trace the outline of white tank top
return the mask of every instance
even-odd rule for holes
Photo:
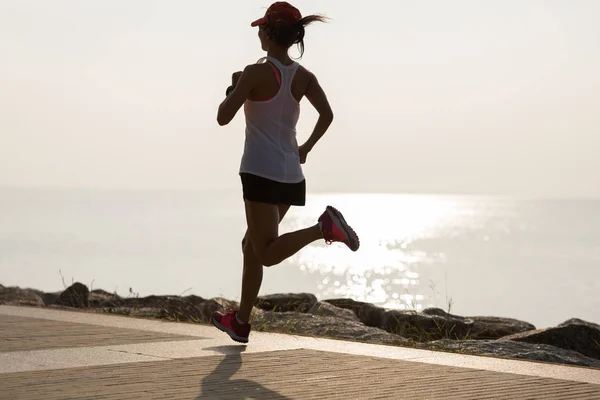
[[[244,152],[241,160],[240,173],[248,173],[272,180],[285,183],[298,183],[304,179],[299,157],[296,135],[296,126],[300,112],[300,106],[291,93],[291,86],[294,75],[300,65],[296,61],[287,67],[274,58],[268,56],[258,61],[267,60],[280,70],[281,80],[279,90],[275,96],[265,101],[256,101],[246,100],[244,107],[246,123]]]

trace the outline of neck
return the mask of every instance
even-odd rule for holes
[[[284,65],[289,65],[293,63],[291,59],[288,54],[288,50],[280,47],[276,47],[267,51],[267,56],[274,58],[280,62]]]

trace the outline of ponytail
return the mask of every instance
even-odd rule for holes
[[[266,26],[265,29],[268,37],[281,46],[288,48],[297,43],[300,53],[300,59],[303,55],[304,51],[304,45],[305,27],[314,22],[326,22],[326,17],[319,15],[310,15],[301,19],[294,24],[282,27],[272,27]]]

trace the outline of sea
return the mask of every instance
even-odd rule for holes
[[[307,292],[315,294],[319,299],[346,298],[369,302],[388,308],[419,310],[429,307],[438,307],[457,315],[510,317],[527,321],[539,328],[554,326],[572,317],[600,323],[600,200],[546,200],[508,197],[359,193],[308,194],[306,207],[292,208],[280,225],[280,234],[313,225],[328,203],[338,208],[360,236],[361,247],[355,254],[341,244],[313,243],[279,265],[266,269],[261,294]],[[125,296],[195,294],[207,298],[220,296],[239,301],[242,269],[241,240],[246,229],[243,205],[238,192],[218,192],[0,188],[0,283],[6,286],[30,287],[47,291],[58,291],[76,281]]]

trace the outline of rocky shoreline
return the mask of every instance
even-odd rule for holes
[[[451,314],[437,308],[429,308],[420,312],[383,309],[374,305],[347,299],[333,299],[318,301],[314,295],[306,293],[278,294],[258,297],[252,315],[253,330],[305,335],[464,353],[550,362],[600,368],[600,325],[575,318],[570,319],[555,327],[539,329],[529,323],[515,319],[483,316],[464,317]],[[48,293],[33,289],[0,286],[0,304],[82,309],[90,312],[109,313],[139,317],[209,324],[211,313],[239,306],[236,302],[221,298],[205,299],[196,295],[182,296],[155,296],[139,297],[134,294],[125,298],[100,289],[90,290],[82,283],[75,283],[62,292]]]

